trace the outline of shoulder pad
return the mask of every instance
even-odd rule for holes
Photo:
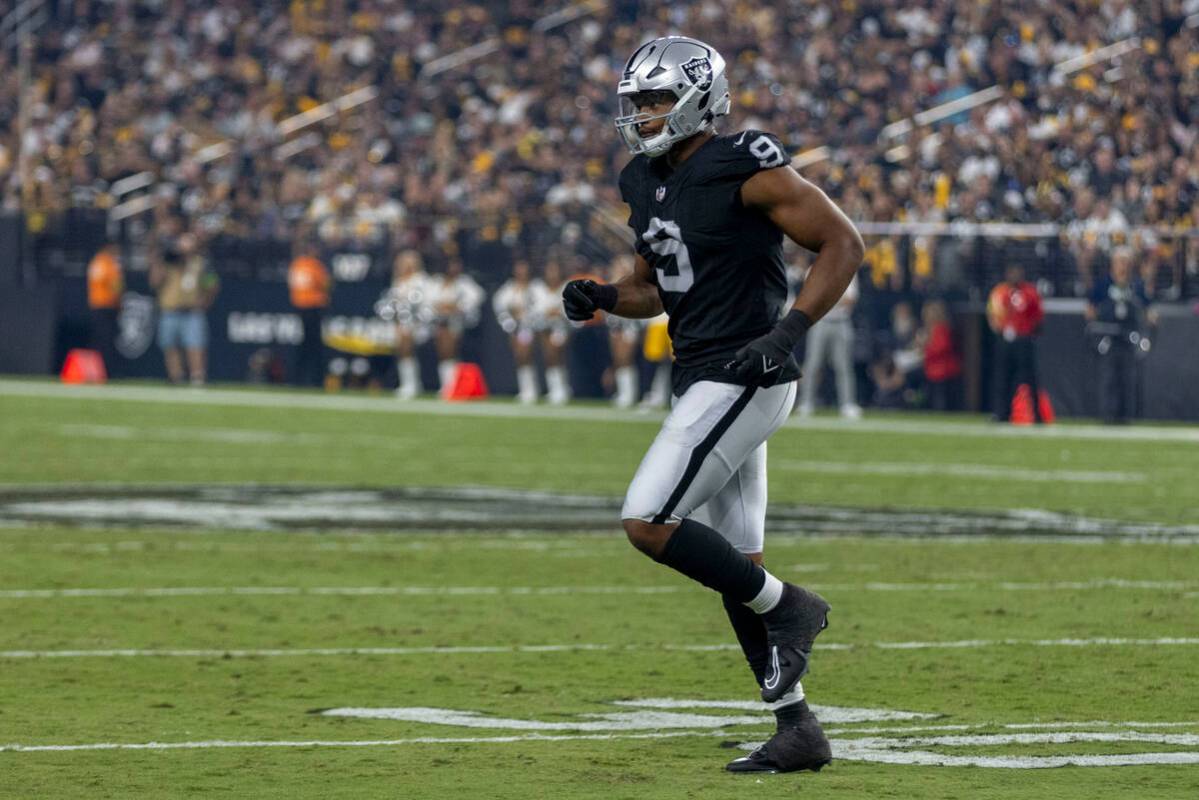
[[[714,144],[714,164],[719,174],[736,175],[747,178],[759,171],[783,166],[791,163],[791,157],[782,143],[775,135],[763,131],[750,129],[739,133],[720,137]]]

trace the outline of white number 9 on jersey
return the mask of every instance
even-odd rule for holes
[[[759,159],[760,166],[765,169],[781,166],[786,161],[780,147],[766,135],[761,135],[751,142],[748,149],[753,155]]]
[[[682,239],[680,228],[674,221],[664,221],[654,216],[642,237],[654,253],[664,257],[662,261],[663,266],[655,266],[659,286],[663,291],[683,293],[690,289],[694,282],[694,273],[687,248]],[[670,272],[669,259],[672,255],[677,269]]]

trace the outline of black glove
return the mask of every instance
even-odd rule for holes
[[[589,321],[597,310],[610,311],[615,307],[619,293],[615,286],[589,280],[572,280],[565,285],[562,295],[566,316],[573,321]]]
[[[746,384],[767,387],[774,385],[796,346],[813,323],[804,312],[793,309],[774,329],[743,346],[725,368],[734,370],[737,378]]]

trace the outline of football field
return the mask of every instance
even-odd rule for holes
[[[387,798],[1022,798],[1195,798],[1199,791],[1199,428],[1177,426],[997,428],[974,417],[870,416],[855,425],[824,417],[790,424],[771,439],[766,564],[778,576],[820,591],[834,607],[803,685],[832,742],[835,761],[819,774],[737,776],[722,767],[773,732],[716,595],[633,551],[618,526],[620,498],[661,418],[594,405],[532,410],[499,401],[473,405],[280,391],[117,386],[72,389],[38,381],[0,381],[0,798],[108,797]]]

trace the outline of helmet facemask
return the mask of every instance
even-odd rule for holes
[[[651,157],[662,155],[676,142],[690,134],[677,129],[674,120],[682,103],[675,93],[668,89],[628,93],[619,96],[619,115],[614,122],[626,145],[634,154],[643,153]],[[647,136],[642,135],[641,126],[663,119],[663,124],[657,132]],[[668,104],[666,112],[655,114],[640,109],[647,108],[660,108]]]

